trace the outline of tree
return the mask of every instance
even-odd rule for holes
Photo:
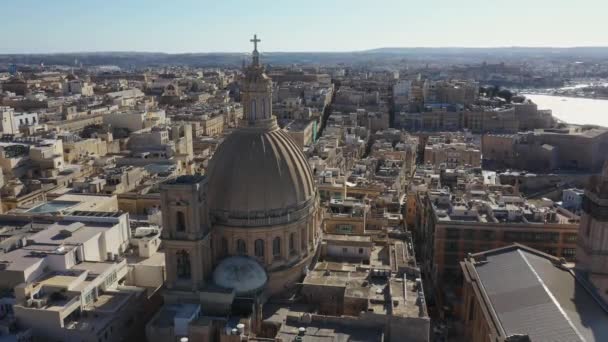
[[[511,91],[507,89],[502,89],[497,92],[497,96],[503,98],[507,103],[511,103],[511,102],[513,95]]]

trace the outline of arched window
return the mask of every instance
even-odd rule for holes
[[[281,238],[279,237],[275,237],[273,240],[273,256],[276,258],[280,257],[281,253]]]
[[[290,233],[289,240],[289,250],[291,254],[295,253],[295,233]]]
[[[258,257],[264,257],[264,240],[260,239],[256,239],[258,240],[255,240],[254,247],[255,256]]]
[[[179,211],[176,214],[176,230],[181,232],[185,231],[186,227],[185,219],[185,215],[183,212]]]
[[[246,243],[244,240],[240,239],[238,240],[237,241],[237,254],[242,255],[246,255],[247,253],[247,248]]]
[[[182,251],[178,251],[176,255],[177,259],[177,277],[180,279],[190,279],[191,277],[191,269],[189,253],[184,250],[180,250]]]
[[[264,119],[266,116],[267,107],[266,100],[262,100],[262,112],[261,114]]]
[[[252,100],[251,103],[250,120],[255,120],[256,118],[256,101],[254,100]]]

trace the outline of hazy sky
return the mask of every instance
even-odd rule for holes
[[[318,0],[38,0],[6,0],[0,2],[0,53],[106,51],[210,52],[214,51],[239,52],[252,50],[248,39],[255,32],[262,38],[260,51],[354,51],[381,47],[446,46],[486,47],[491,46],[608,46],[608,0]]]

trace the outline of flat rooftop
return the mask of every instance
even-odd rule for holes
[[[156,316],[153,322],[154,325],[161,328],[165,328],[173,326],[175,318],[186,318],[193,317],[196,312],[200,310],[200,304],[183,303],[185,304],[174,304],[164,305]]]
[[[106,230],[114,226],[113,224],[92,222],[83,223],[79,222],[59,222],[31,236],[27,239],[37,244],[57,245],[68,244],[82,244],[92,239],[101,234]]]
[[[345,241],[364,242],[371,242],[371,236],[361,235],[354,235],[334,234],[324,234],[323,238],[324,240],[333,241]]]
[[[342,325],[327,323],[314,322],[304,325],[306,331],[302,341],[307,342],[358,342],[381,341],[383,338],[383,330],[377,329]],[[294,341],[296,336],[298,336],[298,329],[303,325],[296,322],[287,322],[282,325],[276,337],[283,341]]]

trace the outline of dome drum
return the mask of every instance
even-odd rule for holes
[[[241,212],[222,210],[214,210],[211,214],[214,223],[230,226],[239,227],[247,226],[248,227],[282,225],[298,221],[311,215],[314,211],[315,197],[314,197],[298,205],[279,209],[251,211],[246,212],[240,211]]]

